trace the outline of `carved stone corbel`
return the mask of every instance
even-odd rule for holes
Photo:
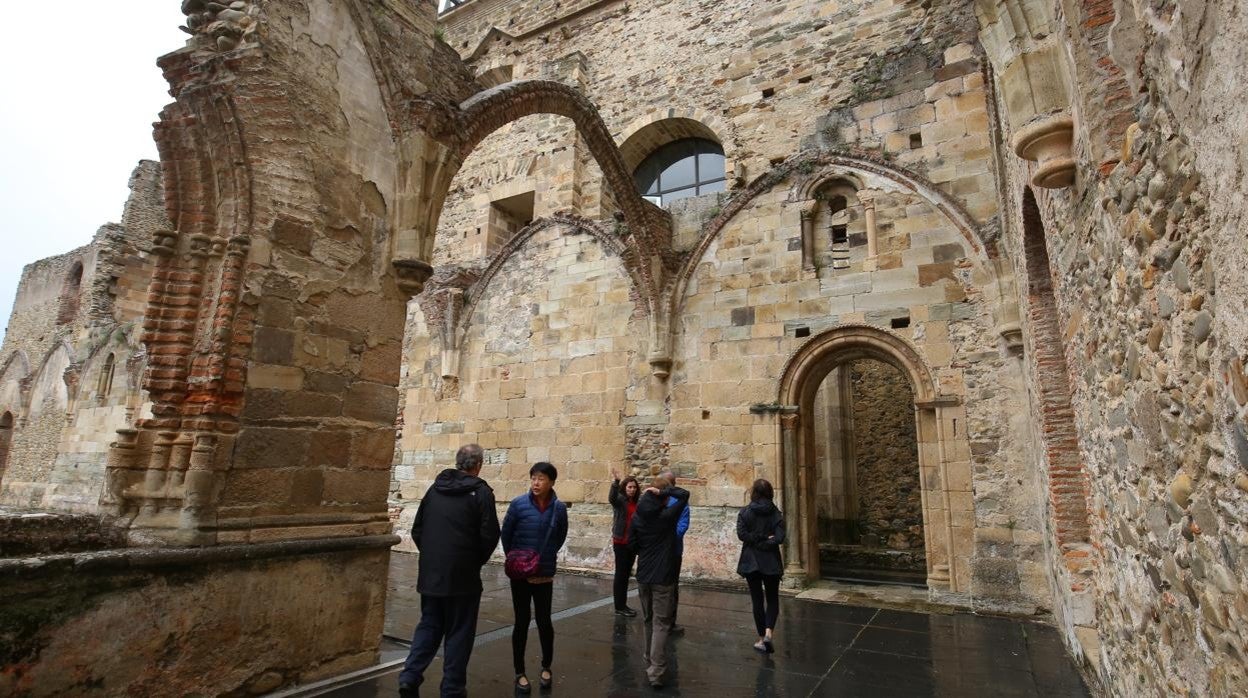
[[[423,291],[425,283],[433,275],[433,268],[429,263],[415,259],[395,259],[392,263],[396,278],[396,282],[400,289],[409,297],[414,297]]]
[[[1075,178],[1076,164],[1072,153],[1074,122],[1069,115],[1057,114],[1031,124],[1017,132],[1012,139],[1012,146],[1017,156],[1038,163],[1031,180],[1033,185],[1044,188],[1063,188],[1071,185]]]

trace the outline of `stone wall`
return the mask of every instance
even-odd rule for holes
[[[167,226],[159,162],[141,161],[130,177],[130,195],[123,210],[122,223],[102,225],[90,244],[73,252],[29,265],[24,273],[0,356],[5,362],[0,381],[0,413],[10,412],[15,419],[7,468],[0,477],[0,503],[86,513],[96,510],[103,489],[106,452],[118,429],[126,426],[146,408],[138,383],[144,359],[137,346],[152,268],[149,252],[154,232]],[[72,319],[64,315],[66,279],[77,265],[83,268]]]
[[[387,574],[391,536],[373,542],[317,551],[314,545],[203,549],[117,550],[61,554],[53,557],[0,560],[0,588],[6,601],[0,612],[0,692],[7,696],[256,695],[270,692],[288,683],[319,681],[377,661],[377,641],[383,625],[385,585],[376,583]]]
[[[924,543],[921,496],[913,392],[901,372],[877,360],[852,363],[850,381],[853,403],[853,432],[860,533],[865,545],[900,550],[921,549]]]
[[[663,403],[643,401],[650,378],[638,340],[645,332],[637,326],[629,279],[618,258],[589,233],[566,225],[551,225],[531,235],[494,275],[467,321],[458,374],[458,393],[449,397],[440,391],[440,339],[430,337],[419,312],[408,341],[406,361],[409,368],[400,461],[394,472],[399,497],[411,503],[398,529],[406,531],[417,500],[442,468],[453,467],[454,450],[470,440],[481,444],[487,453],[483,477],[490,481],[501,503],[528,490],[528,470],[535,461],[552,461],[561,473],[555,489],[563,500],[574,504],[573,517],[579,521],[583,502],[594,502],[609,515],[605,503],[611,468],[642,474],[660,460],[662,448],[647,425]],[[605,565],[610,556],[610,538],[585,526],[573,526],[569,548],[583,548],[575,558],[589,557]]]
[[[1057,26],[1075,49],[1063,68],[1069,80],[1077,175],[1070,189],[1026,191],[1031,169],[1010,157],[1006,180],[1011,224],[1003,244],[1021,277],[1020,292],[1049,285],[1035,276],[1051,272],[1056,342],[1065,371],[1045,359],[1039,313],[1028,312],[1028,390],[1038,398],[1059,379],[1070,386],[1073,409],[1066,424],[1077,437],[1079,458],[1087,469],[1091,498],[1089,540],[1097,553],[1080,561],[1067,546],[1050,556],[1058,619],[1072,648],[1092,665],[1114,695],[1238,695],[1247,689],[1244,631],[1248,446],[1245,436],[1243,351],[1248,333],[1243,269],[1244,143],[1236,134],[1248,124],[1248,109],[1232,96],[1244,91],[1243,52],[1248,22],[1231,4],[1090,2],[1058,7]],[[1028,89],[1002,80],[1003,93]],[[1033,292],[1028,306],[1042,311]]]
[[[649,321],[630,296],[628,265],[608,268],[613,299],[594,301],[596,290],[578,287],[583,302],[611,307],[630,298],[629,357],[596,366],[602,328],[590,320],[570,342],[569,317],[559,304],[531,295],[584,274],[584,260],[538,234],[514,251],[489,236],[491,202],[533,190],[538,220],[559,209],[594,216],[614,208],[570,123],[560,117],[528,116],[490,135],[464,161],[443,210],[433,253],[437,264],[462,264],[470,276],[502,258],[504,273],[469,285],[464,298],[484,293],[461,344],[450,348],[461,365],[453,381],[438,380],[447,350],[440,318],[427,324],[423,300],[408,327],[406,403],[400,461],[392,487],[403,532],[427,483],[461,443],[480,439],[490,456],[487,474],[502,496],[521,492],[528,465],[546,455],[565,471],[557,489],[588,528],[603,513],[609,468],[669,465],[693,491],[694,519],[727,525],[756,476],[780,481],[776,418],[749,412],[750,405],[774,402],[784,364],[808,335],[855,321],[893,330],[916,344],[938,374],[941,391],[966,398],[956,424],[964,444],[948,455],[958,472],[949,484],[948,520],[931,533],[955,547],[962,590],[994,607],[1030,610],[1048,606],[1039,500],[1015,484],[1031,465],[1025,456],[1027,423],[1006,417],[1020,412],[1017,396],[996,387],[1021,383],[1020,363],[1002,350],[995,326],[1007,281],[993,257],[998,223],[989,106],[969,7],[914,11],[883,2],[794,4],[777,14],[771,6],[693,2],[635,6],[609,2],[570,6],[473,2],[440,18],[445,39],[487,83],[494,76],[558,79],[586,91],[620,144],[675,117],[699,124],[724,144],[731,191],[675,206],[674,235],[689,273],[687,289],[676,291],[675,358],[667,383],[651,376],[645,364]],[[845,268],[832,269],[828,215],[815,214],[816,270],[804,269],[802,254],[804,190],[830,169],[811,149],[856,154],[868,165],[845,168],[856,187],[874,192],[880,254],[868,261],[865,204],[851,197]],[[538,430],[543,394],[528,392],[534,378],[550,383],[550,354],[583,352],[560,368],[559,384],[578,382],[584,404],[563,408],[569,427],[549,436]],[[691,574],[729,578],[736,543],[728,527],[691,534],[707,555],[686,567]],[[568,561],[605,566],[606,534],[586,529]],[[603,423],[594,446],[559,442],[578,439],[577,418]],[[1007,544],[976,548],[976,531],[1006,531]],[[809,161],[784,163],[804,151]]]

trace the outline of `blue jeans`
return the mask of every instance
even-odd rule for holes
[[[466,696],[467,667],[474,644],[481,592],[469,595],[438,597],[421,595],[422,616],[414,632],[412,643],[404,668],[399,677],[399,685],[419,688],[424,678],[424,673],[445,640],[441,694],[444,698]]]

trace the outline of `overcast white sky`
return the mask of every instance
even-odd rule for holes
[[[158,159],[151,126],[163,106],[172,101],[155,59],[182,46],[187,36],[177,29],[183,21],[179,0],[135,0],[125,3],[5,2],[5,24],[12,29],[0,43],[0,236],[0,327],[7,326],[23,265],[36,260],[68,251],[89,242],[100,224],[120,221],[130,173],[141,158]]]

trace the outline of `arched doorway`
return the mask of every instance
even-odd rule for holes
[[[12,413],[6,411],[0,417],[0,484],[2,484],[9,456],[12,440],[14,419]]]
[[[926,584],[926,558],[913,391],[905,375],[891,364],[873,358],[848,361],[832,369],[820,384],[810,413],[813,444],[816,534],[819,553],[819,574],[827,580],[887,582],[922,586]]]
[[[785,369],[780,388],[782,491],[791,535],[786,548],[788,577],[813,581],[821,577],[819,443],[819,414],[826,416],[827,402],[822,413],[815,407],[821,390],[835,372],[837,381],[849,381],[852,394],[855,371],[859,372],[859,390],[882,396],[889,391],[886,409],[871,417],[876,421],[887,419],[895,431],[901,408],[911,411],[914,430],[902,429],[902,433],[913,434],[916,471],[920,510],[913,523],[890,527],[898,530],[886,532],[901,547],[902,542],[913,544],[912,534],[922,536],[922,568],[904,581],[921,580],[931,591],[961,592],[954,543],[954,517],[969,518],[970,512],[952,510],[956,504],[950,494],[948,453],[965,440],[965,429],[951,415],[960,403],[956,397],[939,395],[933,376],[915,348],[896,334],[866,325],[848,325],[831,329],[815,337],[798,350]],[[910,401],[894,393],[898,385],[908,387]],[[877,543],[882,530],[867,531]],[[863,531],[858,531],[857,545],[863,546]],[[883,517],[871,516],[877,523]]]

